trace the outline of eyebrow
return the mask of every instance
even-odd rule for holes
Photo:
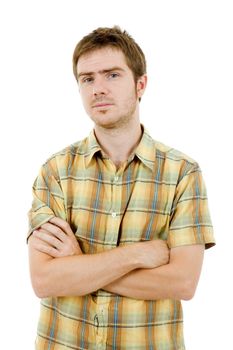
[[[117,66],[115,66],[111,68],[98,71],[97,73],[102,74],[103,74],[113,71],[126,71],[122,68]],[[93,75],[96,73],[94,72],[80,72],[77,77],[78,77],[78,79],[82,76],[88,76]]]

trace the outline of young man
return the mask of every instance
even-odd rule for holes
[[[87,138],[68,147],[50,157],[42,167],[33,187],[34,200],[29,215],[30,228],[28,234],[31,279],[35,292],[41,299],[41,311],[36,342],[36,350],[53,349],[57,350],[74,349],[184,350],[181,300],[188,300],[193,297],[199,278],[205,249],[215,244],[208,209],[206,192],[200,169],[196,162],[182,153],[153,140],[141,124],[139,118],[139,104],[147,83],[145,56],[141,49],[126,32],[115,28],[99,28],[82,39],[75,48],[73,59],[73,69],[86,112],[94,123],[94,129]]]

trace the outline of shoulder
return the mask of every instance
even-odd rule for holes
[[[168,160],[175,162],[186,162],[191,164],[192,165],[198,164],[197,163],[197,161],[185,153],[177,149],[167,145],[159,141],[154,140],[156,150]]]
[[[69,145],[50,155],[43,164],[42,167],[43,168],[49,173],[57,174],[67,173],[68,170],[71,165],[75,161],[77,161],[84,156],[85,156],[87,148],[87,142],[88,138],[86,137],[85,139],[78,141],[75,142]]]
[[[198,171],[199,173],[201,170],[197,161],[190,156],[183,152],[175,148],[165,144],[157,140],[152,139],[154,143],[155,149],[155,162],[160,164],[161,168],[167,176],[175,179],[179,182],[185,175]]]

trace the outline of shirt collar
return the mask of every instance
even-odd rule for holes
[[[137,156],[140,161],[145,165],[152,170],[153,170],[155,159],[155,144],[153,140],[146,129],[145,129],[143,125],[142,124],[142,129],[143,133],[140,141],[133,154]],[[87,139],[85,160],[86,162],[86,166],[88,167],[94,155],[98,152],[102,152],[102,150],[95,136],[94,129],[90,132],[88,139],[87,137]]]
[[[142,162],[144,164],[153,171],[156,155],[155,143],[153,140],[146,129],[145,129],[143,125],[142,124],[142,128],[143,132],[142,137],[139,143],[134,152],[136,155]]]
[[[86,153],[85,158],[86,167],[88,167],[93,157],[97,152],[101,151],[101,147],[100,147],[99,143],[98,143],[94,133],[94,128],[90,133],[87,139],[86,149]]]

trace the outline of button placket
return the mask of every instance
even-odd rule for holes
[[[96,336],[95,340],[96,344],[96,350],[99,349],[104,350],[106,349],[107,335],[107,329],[106,325],[108,320],[108,314],[109,300],[106,299],[102,297],[101,300],[97,300],[97,305],[96,314],[94,317],[94,319],[96,327]],[[101,303],[105,302],[104,303],[104,304]]]
[[[119,177],[118,175],[114,175],[112,183],[113,189],[112,207],[112,212],[111,214],[112,218],[116,218],[117,214],[115,205],[117,197],[117,191],[116,182],[118,181]]]
[[[112,199],[110,215],[111,215],[110,220],[110,227],[109,227],[111,234],[110,240],[111,242],[114,246],[117,244],[119,227],[120,211],[119,204],[120,206],[121,186],[118,185],[120,177],[117,173],[114,174],[112,174],[112,181],[111,179],[112,185]]]

